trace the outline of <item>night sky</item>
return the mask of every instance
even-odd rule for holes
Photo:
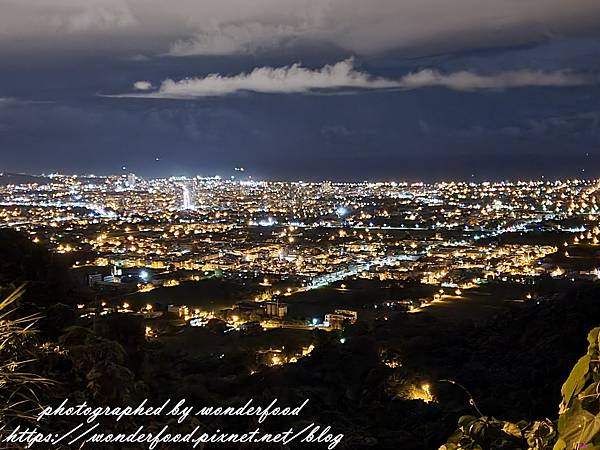
[[[307,180],[443,180],[457,178],[474,180],[528,177],[600,177],[600,2],[594,0],[128,0],[0,0],[0,171],[35,173],[51,172],[104,174],[128,172],[149,176],[230,174],[239,165],[256,178]]]

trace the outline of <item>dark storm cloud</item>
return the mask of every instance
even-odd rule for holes
[[[172,0],[55,0],[48,2],[33,0],[3,0],[0,18],[0,43],[22,46],[43,42],[57,52],[63,47],[103,46],[101,36],[116,46],[138,47],[143,50],[174,55],[228,55],[255,52],[275,47],[316,43],[331,45],[356,54],[370,54],[395,49],[455,50],[464,47],[478,47],[540,41],[559,34],[577,34],[592,30],[600,24],[600,3],[595,0],[452,0],[227,0]]]

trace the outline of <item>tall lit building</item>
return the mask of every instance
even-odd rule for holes
[[[194,203],[192,194],[187,184],[182,184],[183,199],[182,208],[184,210],[189,210],[194,209]]]

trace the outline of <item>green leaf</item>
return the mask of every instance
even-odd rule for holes
[[[600,340],[600,328],[595,328],[590,331],[588,335],[588,339],[589,347],[594,348],[592,347],[598,348],[600,344],[599,338]]]
[[[515,424],[509,422],[505,422],[503,428],[502,426],[502,431],[507,434],[517,438],[522,438],[522,432],[520,428]]]
[[[587,375],[589,371],[589,367],[591,359],[590,355],[584,355],[574,366],[568,378],[561,388],[561,392],[563,397],[563,403],[566,408],[570,405],[573,395],[579,393],[585,385]]]
[[[443,445],[438,449],[440,450],[456,450],[459,448],[456,444],[448,443],[444,445]]]
[[[469,415],[464,415],[466,416],[461,416],[458,421],[458,426],[461,427],[467,427],[472,423],[477,420],[477,418],[473,416]]]
[[[581,408],[581,401],[575,400],[572,407],[567,410],[559,419],[559,430],[560,438],[564,441],[568,448],[576,448],[580,444],[588,444],[600,430],[600,416],[596,416],[589,412]]]

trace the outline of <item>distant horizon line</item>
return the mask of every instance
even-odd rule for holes
[[[306,179],[274,178],[268,177],[254,178],[250,175],[245,177],[214,175],[182,175],[156,176],[145,176],[132,172],[100,174],[90,173],[66,173],[56,172],[44,173],[10,172],[4,171],[0,173],[0,177],[9,176],[18,176],[51,179],[55,177],[76,178],[118,178],[133,175],[143,180],[166,180],[177,181],[176,179],[183,181],[196,179],[213,180],[232,182],[300,183],[315,184],[327,183],[340,184],[378,184],[415,185],[422,184],[429,185],[438,184],[463,183],[467,184],[472,183],[477,184],[492,183],[490,184],[542,182],[550,183],[557,182],[600,182],[600,178],[572,177],[546,177],[542,175],[536,178],[510,178],[504,177],[496,179],[480,179],[460,177],[444,179],[440,179],[433,181],[398,179],[377,180],[373,179],[353,180],[337,180],[324,178],[317,180]]]

